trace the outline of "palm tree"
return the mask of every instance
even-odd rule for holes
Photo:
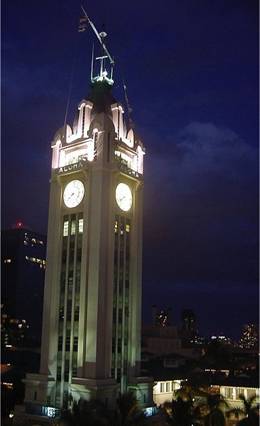
[[[109,411],[102,402],[94,400],[88,401],[80,399],[78,402],[74,402],[72,410],[64,410],[61,415],[60,422],[60,426],[109,426],[110,424],[111,413]]]
[[[228,405],[224,398],[221,394],[209,394],[207,398],[207,407],[209,412],[208,413],[205,417],[204,422],[205,426],[225,426],[225,416],[221,408],[222,406],[226,406],[227,407]]]
[[[190,426],[195,424],[194,413],[193,401],[191,397],[186,396],[184,400],[181,396],[177,396],[177,398],[172,400],[172,402],[164,405],[166,420],[169,425],[178,426]]]
[[[116,410],[109,410],[102,402],[95,400],[88,401],[80,400],[76,403],[73,404],[72,410],[66,410],[61,413],[60,426],[134,426],[144,426],[147,422],[144,413],[139,409],[136,397],[130,391],[119,396],[117,400]]]
[[[112,426],[122,426],[143,425],[147,423],[146,418],[144,414],[140,409],[138,405],[138,402],[135,396],[132,392],[127,392],[120,395],[117,400],[117,406],[114,415]]]
[[[228,418],[231,414],[234,414],[237,419],[241,416],[244,416],[244,418],[238,422],[238,426],[257,426],[259,423],[259,405],[255,404],[256,400],[256,396],[253,396],[247,399],[243,395],[239,395],[239,399],[242,401],[243,407],[243,408],[236,407],[228,411],[227,414]]]

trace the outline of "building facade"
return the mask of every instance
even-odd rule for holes
[[[152,387],[148,378],[138,378],[140,369],[142,242],[143,165],[144,146],[132,129],[127,128],[122,105],[115,100],[112,94],[112,82],[101,67],[100,74],[93,78],[89,97],[80,102],[77,115],[72,128],[68,125],[57,132],[52,143],[52,167],[49,211],[46,279],[45,284],[41,364],[40,375],[27,375],[25,401],[28,413],[39,413],[40,407],[68,407],[72,400],[97,398],[112,406],[115,402],[119,392],[134,390],[138,399],[145,407],[152,399]]]
[[[44,290],[44,282],[46,262],[46,237],[42,235],[24,227],[19,221],[14,228],[2,231],[1,238],[1,283],[2,281],[1,294],[2,314],[11,321],[10,324],[21,323],[27,326],[26,334],[39,346],[42,326],[43,294]]]

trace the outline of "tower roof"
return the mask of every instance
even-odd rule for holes
[[[87,100],[90,100],[93,104],[93,113],[106,113],[111,115],[111,106],[112,104],[117,102],[112,93],[112,86],[105,80],[101,81],[95,81],[95,82],[91,84],[91,89],[90,93],[87,97]]]

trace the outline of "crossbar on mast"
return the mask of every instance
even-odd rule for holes
[[[90,19],[87,14],[83,6],[81,4],[81,8],[84,14],[93,30],[102,47],[104,51],[108,57],[111,65],[112,66],[114,65],[114,61],[104,43],[100,34],[97,30],[94,24]]]

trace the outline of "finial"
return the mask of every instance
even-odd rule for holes
[[[85,18],[88,22],[93,30],[101,46],[103,54],[95,59],[100,61],[100,67],[98,75],[94,76],[94,46],[92,50],[91,73],[91,82],[93,83],[97,81],[105,81],[112,86],[114,82],[113,79],[113,73],[114,61],[107,48],[104,42],[105,37],[108,36],[106,32],[102,31],[99,33],[94,24],[90,19],[82,5],[81,8],[84,14]],[[106,62],[107,58],[109,60],[110,70],[110,74],[106,68]]]

